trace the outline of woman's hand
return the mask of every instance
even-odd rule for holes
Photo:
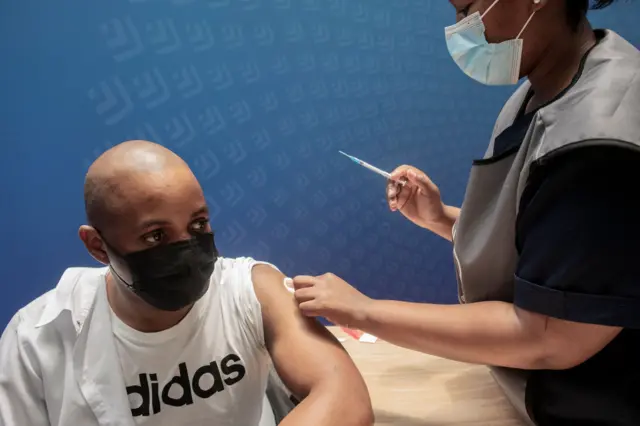
[[[430,230],[448,240],[452,240],[452,228],[460,214],[460,209],[443,204],[439,189],[423,171],[411,166],[403,165],[393,171],[387,185],[387,197],[390,209],[394,211],[399,210],[402,214],[416,225]]]
[[[425,173],[414,167],[406,165],[403,165],[395,169],[391,174],[391,180],[389,180],[387,187],[387,197],[390,209],[393,211],[399,210],[404,216],[417,225],[428,229],[430,224],[438,223],[445,215],[445,207],[442,202],[439,189]]]
[[[328,273],[318,277],[306,276],[298,276],[293,279],[294,294],[299,306],[300,311],[307,317],[323,317],[334,324],[347,327],[356,326],[364,320],[366,307],[372,300],[335,275]]]

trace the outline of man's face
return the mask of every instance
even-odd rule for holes
[[[100,237],[97,232],[92,236],[100,240],[105,239],[109,246],[122,255],[151,248],[156,246],[189,239],[196,234],[211,232],[208,211],[202,190],[197,180],[187,168],[178,168],[155,173],[131,173],[124,182],[119,182],[117,193],[111,196],[110,219],[101,231]],[[90,230],[83,238],[81,229],[81,236],[93,256],[104,263],[110,263],[102,240],[91,243],[92,235]]]
[[[127,253],[142,250],[163,244],[190,239],[194,234],[211,232],[206,202],[201,188],[195,177],[186,168],[173,171],[167,171],[160,174],[141,174],[132,176],[131,189],[130,194],[126,194],[123,201],[119,223],[106,231],[112,236],[111,244],[122,253]]]

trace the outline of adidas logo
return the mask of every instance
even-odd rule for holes
[[[225,386],[233,386],[245,377],[246,370],[238,356],[234,354],[229,354],[218,363],[214,361],[197,369],[192,378],[184,362],[178,365],[178,374],[171,379],[160,389],[156,373],[148,374],[144,373],[139,375],[139,384],[126,387],[127,396],[139,395],[142,401],[139,406],[131,408],[132,415],[135,417],[161,413],[162,405],[178,407],[194,404],[194,397],[205,399],[225,390]],[[179,388],[180,397],[172,397],[170,393],[175,396]]]

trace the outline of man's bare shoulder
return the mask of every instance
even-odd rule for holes
[[[266,263],[256,263],[252,269],[252,279],[254,283],[254,286],[267,286],[278,287],[278,290],[286,290],[285,281],[285,275],[274,266]]]
[[[288,290],[285,283],[286,276],[274,266],[270,264],[258,263],[253,266],[251,275],[254,289],[257,298],[264,309],[273,304],[279,305],[284,304],[290,304],[294,305],[292,296]]]
[[[316,319],[304,317],[299,309],[294,296],[287,287],[285,283],[286,276],[280,271],[270,264],[256,264],[252,270],[252,276],[255,293],[261,307],[267,342],[276,335],[297,336],[292,340],[301,342],[309,338],[316,342],[335,343],[333,337]]]

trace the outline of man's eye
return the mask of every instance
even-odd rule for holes
[[[151,244],[154,244],[162,241],[164,234],[162,230],[158,229],[151,232],[147,234],[143,237],[144,241]]]
[[[192,227],[194,231],[201,232],[206,231],[209,223],[209,219],[200,219],[196,221],[192,224]]]

